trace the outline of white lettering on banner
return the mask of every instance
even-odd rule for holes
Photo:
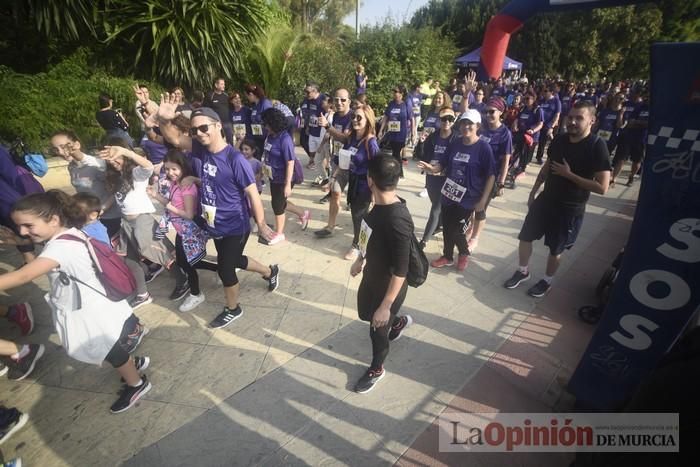
[[[652,167],[652,170],[656,173],[662,173],[668,170],[672,170],[671,178],[678,179],[690,178],[691,183],[700,183],[700,164],[697,164],[694,170],[692,169],[696,152],[688,151],[684,152],[669,154],[665,154],[663,159],[658,160]]]
[[[658,269],[647,269],[639,272],[631,278],[628,286],[631,294],[640,304],[653,310],[666,311],[676,310],[684,306],[690,301],[692,294],[691,288],[683,278],[671,272]],[[655,250],[669,259],[689,263],[695,263],[700,262],[700,238],[693,233],[700,229],[700,219],[694,218],[684,218],[674,222],[669,229],[669,235],[676,241],[687,246],[683,250],[665,242]],[[660,326],[648,318],[632,313],[622,316],[619,321],[620,328],[629,335],[627,336],[618,331],[611,332],[610,337],[624,347],[634,350],[645,350],[652,345],[651,333]],[[664,297],[652,296],[647,289],[653,283],[663,283],[668,289]]]

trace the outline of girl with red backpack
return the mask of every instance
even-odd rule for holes
[[[99,365],[105,360],[116,369],[126,383],[117,400],[111,407],[111,413],[123,412],[131,407],[152,388],[145,375],[140,375],[138,370],[144,370],[151,361],[146,357],[131,357],[126,348],[128,332],[136,318],[127,300],[113,301],[96,273],[95,264],[86,242],[74,241],[75,237],[85,240],[85,235],[77,228],[84,223],[84,213],[69,196],[58,190],[50,190],[45,193],[29,195],[16,202],[12,209],[11,217],[20,230],[20,234],[29,236],[35,243],[45,242],[44,250],[35,260],[15,271],[0,275],[0,290],[11,289],[32,281],[45,274],[49,277],[50,289],[46,297],[51,310],[56,331],[69,356],[79,361]]]

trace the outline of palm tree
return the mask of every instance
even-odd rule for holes
[[[136,47],[134,62],[137,67],[150,66],[150,72],[153,77],[173,83],[178,83],[188,87],[207,86],[215,76],[236,76],[238,70],[243,68],[246,51],[268,25],[271,18],[270,8],[265,0],[146,0],[137,2],[129,0],[111,0],[104,12],[104,28],[107,34],[106,42],[128,41]]]

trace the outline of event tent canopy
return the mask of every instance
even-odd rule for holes
[[[456,59],[455,62],[458,65],[464,67],[478,67],[480,59],[481,47],[479,47],[471,52]],[[503,71],[516,70],[522,70],[522,63],[510,58],[506,56],[503,63]]]

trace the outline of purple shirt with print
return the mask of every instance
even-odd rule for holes
[[[265,164],[271,167],[272,171],[272,178],[271,183],[278,184],[284,184],[286,179],[287,163],[295,160],[294,147],[294,143],[292,138],[286,130],[285,130],[276,135],[269,134],[264,145],[263,160]]]
[[[458,204],[467,209],[473,209],[475,204],[480,201],[488,179],[491,175],[495,175],[495,162],[490,145],[481,139],[470,145],[464,144],[463,139],[456,139],[451,144],[448,151],[446,174],[448,178],[447,184],[450,180],[466,189],[460,202],[447,198],[443,193],[442,200],[442,205],[453,205]]]

